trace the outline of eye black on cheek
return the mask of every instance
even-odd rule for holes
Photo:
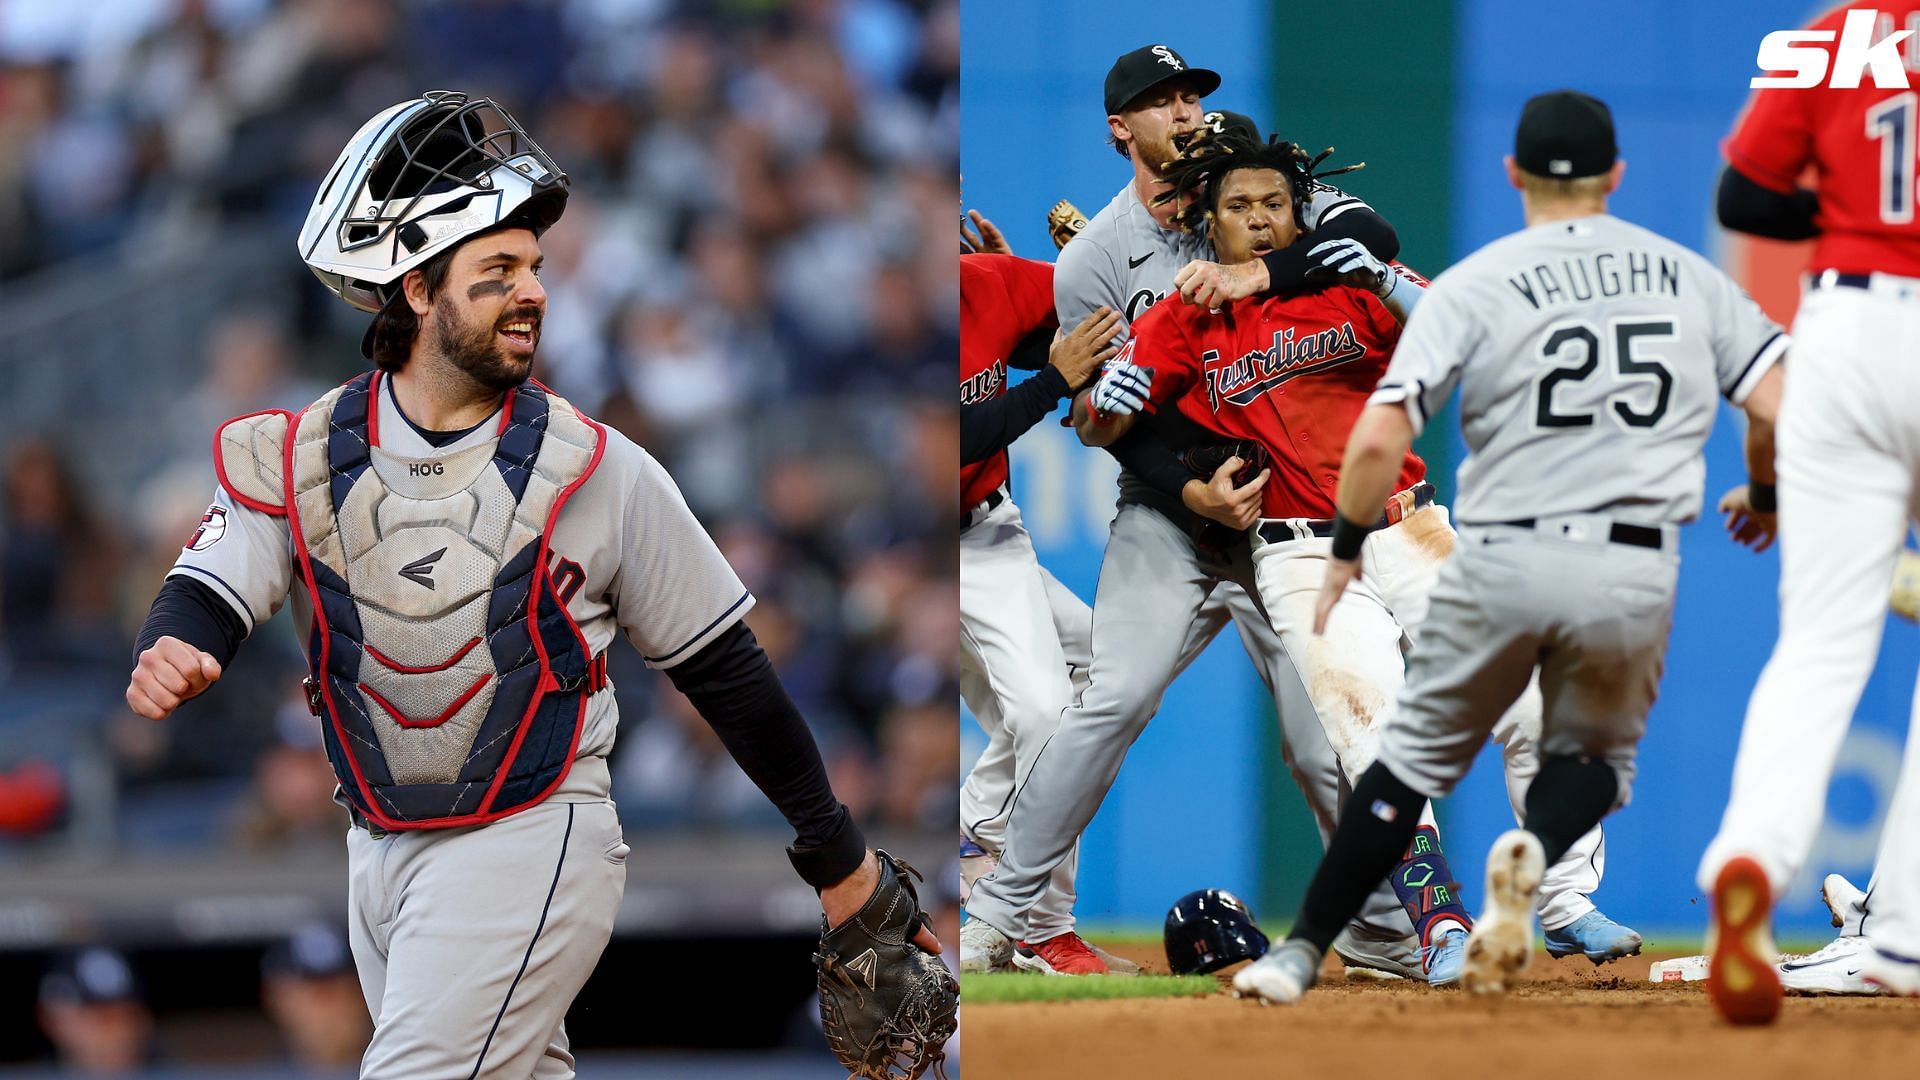
[[[468,287],[467,292],[468,300],[476,300],[483,297],[505,295],[507,291],[507,286],[505,282],[500,280],[483,280]]]

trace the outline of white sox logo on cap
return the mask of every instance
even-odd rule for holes
[[[1167,64],[1177,71],[1186,70],[1183,62],[1165,45],[1154,45],[1151,50],[1161,63]]]

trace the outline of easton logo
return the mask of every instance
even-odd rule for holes
[[[1296,328],[1290,327],[1274,333],[1272,348],[1252,351],[1229,363],[1216,367],[1221,355],[1215,349],[1202,354],[1210,408],[1217,414],[1223,401],[1241,407],[1249,406],[1269,391],[1294,378],[1366,357],[1367,349],[1358,343],[1350,320],[1338,327],[1296,338]]]
[[[1849,11],[1838,34],[1831,30],[1785,30],[1768,33],[1758,46],[1756,65],[1767,72],[1792,72],[1750,78],[1751,88],[1808,88],[1826,86],[1838,89],[1858,89],[1865,74],[1878,89],[1909,89],[1908,71],[1918,58],[1911,51],[1903,62],[1900,47],[1920,29],[1920,19],[1910,14],[1906,29],[1895,32],[1893,14],[1866,9]]]
[[[432,570],[448,549],[443,547],[409,563],[399,569],[398,574],[404,578],[431,590],[437,588],[431,576]]]
[[[984,403],[997,397],[1005,385],[1007,370],[1004,360],[996,360],[990,367],[964,380],[960,387],[960,399],[963,406]]]

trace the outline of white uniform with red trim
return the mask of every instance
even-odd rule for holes
[[[561,1020],[604,949],[624,889],[626,848],[611,798],[608,765],[618,715],[610,686],[590,697],[570,768],[545,801],[491,824],[419,831],[349,830],[351,941],[363,989],[378,1027],[362,1067],[366,1078],[459,1075],[559,1077],[573,1074]],[[672,668],[734,625],[754,601],[689,509],[669,476],[646,452],[616,432],[604,432],[600,462],[561,507],[550,534],[549,574],[590,655],[602,653],[621,630],[654,668]],[[297,563],[288,519],[251,507],[222,483],[205,520],[169,574],[196,578],[224,597],[250,632],[292,596],[295,622],[304,636],[314,619],[306,588],[295,588]],[[437,448],[408,423],[382,378],[370,404],[369,440],[398,459],[443,460],[493,444],[504,426],[496,418]]]

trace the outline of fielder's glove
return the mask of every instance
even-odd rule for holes
[[[1110,416],[1125,415],[1141,411],[1149,398],[1154,369],[1136,365],[1126,360],[1117,358],[1107,362],[1093,386],[1091,404],[1097,412]]]
[[[1196,445],[1179,452],[1178,457],[1198,479],[1207,480],[1230,458],[1238,456],[1244,464],[1233,474],[1233,484],[1237,489],[1249,483],[1272,464],[1264,445],[1252,440],[1235,440],[1227,442]]]
[[[1352,238],[1339,238],[1326,241],[1311,248],[1307,254],[1323,269],[1344,284],[1366,289],[1383,298],[1390,291],[1394,281],[1393,271],[1376,257],[1360,242]]]
[[[920,910],[912,879],[921,877],[918,871],[882,850],[876,852],[881,878],[867,904],[839,927],[824,926],[819,950],[815,954],[822,1026],[830,1049],[854,1079],[920,1078],[931,1065],[944,1078],[944,1045],[957,1029],[959,983],[940,960],[910,941],[928,919]]]
[[[1890,609],[1910,621],[1920,621],[1920,554],[1908,548],[1900,553],[1893,577],[1890,599]]]
[[[1067,200],[1060,200],[1049,210],[1047,217],[1048,231],[1057,249],[1061,249],[1087,226],[1088,220],[1080,210]]]

